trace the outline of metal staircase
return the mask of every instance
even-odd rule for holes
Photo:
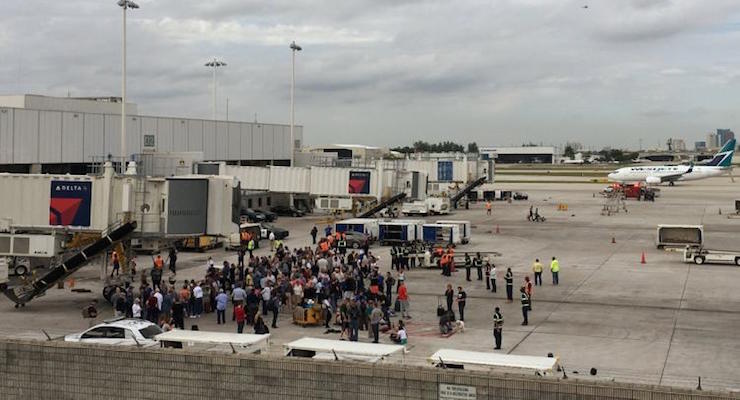
[[[460,200],[469,193],[476,188],[486,182],[487,177],[481,177],[470,183],[456,194],[450,197],[450,202],[453,208],[457,208],[457,204],[459,200]]]
[[[387,207],[395,203],[403,200],[407,196],[405,192],[401,192],[379,203],[373,207],[357,216],[360,218],[369,218],[378,212]]]

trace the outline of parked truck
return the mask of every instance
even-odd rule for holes
[[[656,244],[657,248],[672,247],[681,247],[685,246],[700,247],[704,245],[704,231],[702,225],[658,225],[657,230]]]
[[[708,249],[701,247],[686,246],[683,253],[683,261],[687,263],[693,263],[700,265],[707,263],[714,264],[734,264],[740,267],[740,252],[736,251],[722,250]]]
[[[450,202],[448,198],[440,197],[430,197],[425,200],[421,200],[404,203],[401,210],[402,214],[409,216],[410,215],[438,215],[449,214],[450,208]]]

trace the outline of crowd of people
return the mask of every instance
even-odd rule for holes
[[[236,263],[216,264],[212,258],[208,258],[203,279],[176,281],[173,274],[165,283],[162,278],[165,261],[157,255],[149,273],[140,273],[140,286],[130,285],[124,290],[117,290],[111,297],[116,315],[149,320],[166,330],[172,327],[184,329],[185,319],[197,319],[214,312],[217,324],[226,324],[229,316],[238,333],[243,333],[246,324],[258,334],[265,334],[276,328],[279,314],[287,311],[291,314],[306,309],[320,309],[320,318],[328,332],[337,332],[342,340],[358,341],[360,331],[366,331],[374,343],[378,343],[380,333],[389,333],[390,341],[406,344],[409,337],[403,320],[411,319],[409,294],[406,285],[406,271],[414,266],[413,258],[419,252],[412,243],[391,247],[391,270],[383,274],[380,270],[380,261],[367,246],[349,251],[339,251],[344,237],[328,234],[314,246],[291,248],[276,240],[268,255],[257,256],[246,247],[239,250]],[[457,291],[448,283],[445,293],[446,309],[439,307],[440,333],[447,334],[463,328],[468,297],[462,286],[457,286]],[[487,290],[497,292],[497,270],[495,264],[479,253],[472,255],[464,253],[465,281],[471,281],[471,270],[475,268],[478,282],[485,280]],[[523,320],[521,325],[527,325],[532,306],[533,287],[542,284],[543,265],[538,259],[533,263],[534,283],[527,275],[519,289]],[[431,257],[448,277],[455,271],[454,248],[434,248]],[[496,306],[494,316],[495,348],[500,349],[503,315]],[[507,302],[514,302],[514,278],[511,268],[507,268],[504,277]],[[550,266],[553,284],[558,285],[559,261],[553,256]],[[173,249],[167,259],[172,273],[177,256]],[[457,318],[452,305],[457,304]]]
[[[246,248],[239,250],[236,264],[225,261],[219,265],[210,257],[206,261],[204,279],[176,281],[173,274],[166,282],[162,278],[164,263],[160,256],[155,257],[150,273],[140,273],[140,285],[130,285],[124,290],[118,290],[111,297],[116,315],[146,319],[167,329],[171,327],[183,329],[185,318],[197,319],[214,312],[217,324],[226,324],[229,313],[237,332],[243,333],[245,325],[253,327],[255,333],[264,334],[277,327],[279,313],[290,310],[321,307],[324,327],[338,331],[342,340],[358,341],[359,331],[364,330],[377,344],[381,332],[389,333],[392,341],[405,344],[408,337],[403,319],[411,319],[406,280],[403,267],[396,273],[389,272],[382,274],[379,269],[379,259],[366,247],[345,253],[337,251],[338,241],[321,240],[317,247],[290,248],[278,242],[267,256],[246,255]],[[398,311],[401,318],[395,325],[392,321]],[[271,313],[271,324],[264,322]]]

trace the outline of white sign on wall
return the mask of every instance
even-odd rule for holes
[[[477,399],[476,391],[476,387],[472,386],[455,385],[451,384],[440,383],[439,386],[438,400],[473,400]]]

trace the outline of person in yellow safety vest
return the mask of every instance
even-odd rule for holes
[[[537,285],[542,285],[542,273],[544,268],[542,264],[539,259],[536,259],[532,266],[532,269],[534,273],[534,284]]]
[[[489,217],[491,214],[492,208],[492,204],[490,200],[488,200],[485,205],[486,209],[486,212]]]
[[[249,253],[250,259],[253,257],[253,252],[255,248],[255,242],[253,238],[249,238],[249,239],[247,243],[247,249]]]
[[[552,277],[553,285],[558,285],[559,283],[559,274],[560,268],[559,261],[553,255],[552,260],[550,266],[551,274],[552,272]]]
[[[161,256],[161,255],[158,254],[154,261],[154,265],[156,269],[162,270],[164,265],[164,261]]]

